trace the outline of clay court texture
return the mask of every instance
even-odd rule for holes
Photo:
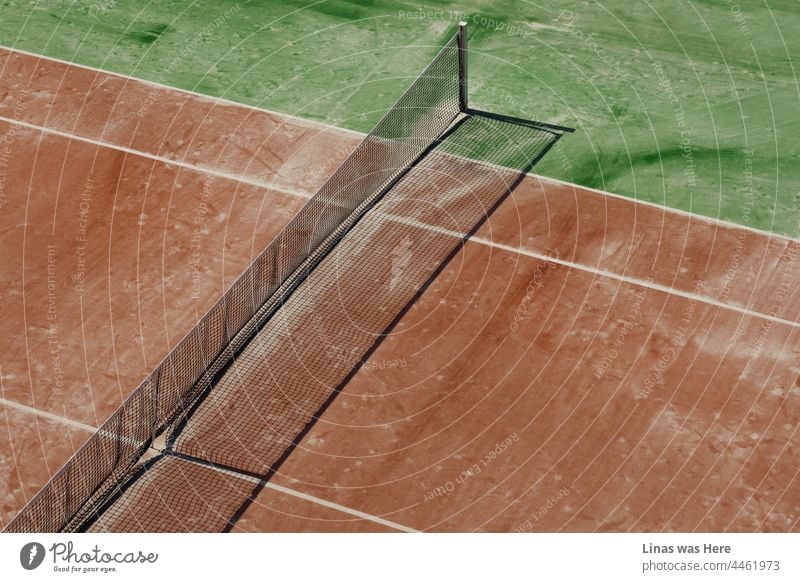
[[[526,20],[531,36],[473,26],[475,94],[499,111],[557,122],[576,120],[579,132],[560,142],[537,170],[566,180],[529,174],[463,245],[348,382],[269,482],[175,458],[156,462],[147,485],[159,490],[158,508],[129,505],[135,523],[97,522],[96,529],[136,529],[136,512],[169,511],[172,530],[198,530],[209,520],[179,511],[187,497],[208,516],[236,517],[233,529],[247,531],[796,531],[800,527],[798,314],[799,247],[793,239],[798,224],[788,137],[796,120],[773,121],[763,95],[796,104],[797,88],[778,35],[754,34],[782,20],[771,11],[749,17],[751,38],[719,48],[698,32],[693,46],[710,68],[677,88],[687,127],[681,128],[669,87],[686,64],[666,50],[629,62],[630,45],[607,65],[605,79],[588,79],[588,59],[610,59],[575,39],[593,7]],[[390,15],[340,14],[338,3],[257,21],[251,4],[209,7],[163,3],[142,8],[121,2],[52,11],[3,6],[5,48],[0,51],[0,227],[4,308],[0,355],[4,431],[0,431],[0,517],[5,525],[185,334],[336,168],[410,77],[385,73],[396,65],[411,76],[434,51],[434,42],[397,46],[408,30],[421,39],[449,27],[448,17],[411,17],[399,6]],[[516,64],[512,48],[545,51],[571,46],[560,68]],[[356,61],[315,68],[309,50],[351,41]],[[382,256],[390,272],[401,273],[419,250],[419,237],[409,236]],[[725,3],[703,22],[732,36],[746,33]],[[608,14],[592,22],[611,53],[620,16]],[[422,222],[417,236],[461,236],[460,230]],[[299,39],[307,18],[313,41],[263,46],[282,34]],[[730,97],[730,85],[748,80],[753,99]],[[710,75],[725,76],[723,97],[709,96]],[[744,69],[765,53],[773,70],[763,74]],[[225,431],[211,429],[193,439],[223,438]],[[71,65],[40,53],[101,68]],[[227,495],[207,495],[198,482]],[[349,366],[349,353],[331,354]],[[338,33],[319,25],[329,17]]]

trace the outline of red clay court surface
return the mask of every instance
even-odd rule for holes
[[[800,435],[798,244],[791,240],[529,175],[450,263],[346,387],[236,524],[241,531],[797,531],[800,527]],[[7,522],[154,367],[358,143],[359,134],[3,49],[0,60],[0,222],[3,304],[0,367],[4,429],[0,430],[0,526]],[[178,465],[164,489],[192,482],[195,464]]]

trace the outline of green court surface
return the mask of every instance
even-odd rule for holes
[[[793,61],[800,53],[800,15],[796,0],[705,0],[665,2],[612,0],[605,2],[570,1],[468,0],[461,2],[331,1],[133,0],[0,1],[1,44],[366,132],[463,19],[470,23],[470,76],[481,81],[469,87],[472,105],[502,113],[577,127],[536,169],[542,174],[764,229],[794,235],[800,234],[800,115],[800,88]]]

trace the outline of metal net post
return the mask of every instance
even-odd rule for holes
[[[459,56],[459,93],[460,111],[465,112],[468,107],[468,89],[467,66],[467,23],[462,20],[459,24],[458,38]]]

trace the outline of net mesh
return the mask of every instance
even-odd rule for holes
[[[455,36],[296,216],[114,414],[5,529],[10,532],[91,531],[218,531],[230,528],[348,380],[361,368],[407,307],[458,250],[465,239],[559,137],[561,133],[462,110],[459,35]],[[165,452],[151,449],[153,438],[166,430],[168,438]]]
[[[122,406],[7,526],[6,531],[14,532],[71,530],[97,511],[98,503],[119,487],[120,479],[136,465],[154,435],[159,433],[199,395],[209,386],[215,376],[292,289],[346,229],[341,226],[349,217],[385,188],[443,133],[459,113],[459,35],[455,35],[347,159],[209,311],[132,394]]]
[[[193,532],[218,532],[227,527],[234,526],[237,510],[245,500],[252,498],[261,489],[259,481],[170,456],[161,456],[143,465],[121,489],[121,494],[111,499],[109,509],[99,511],[98,516],[88,528],[88,532],[144,532],[148,533]]]
[[[330,253],[230,365],[201,404],[173,431],[170,440],[176,452],[253,475],[268,475],[329,398],[343,385],[350,373],[362,366],[370,349],[431,276],[461,244],[462,238],[484,219],[517,179],[513,173],[465,158],[474,150],[476,136],[489,145],[483,154],[486,161],[518,164],[522,170],[553,141],[553,134],[469,116],[448,137],[400,180]]]
[[[162,463],[159,470],[133,476],[117,498],[90,527],[90,531],[221,531],[233,528],[256,500],[260,489],[244,491],[231,485],[230,473],[265,484],[294,450],[352,376],[366,366],[380,365],[369,358],[422,291],[460,250],[465,241],[512,190],[529,167],[556,141],[556,134],[472,115],[462,118],[452,132],[408,172],[341,240],[234,359],[203,399],[172,429],[165,459],[178,459],[180,463]],[[481,162],[470,159],[478,137],[489,145]],[[183,481],[190,470],[192,487],[179,489],[165,483]],[[197,514],[205,516],[202,526],[195,526]],[[505,167],[512,162],[518,165],[516,172]]]

